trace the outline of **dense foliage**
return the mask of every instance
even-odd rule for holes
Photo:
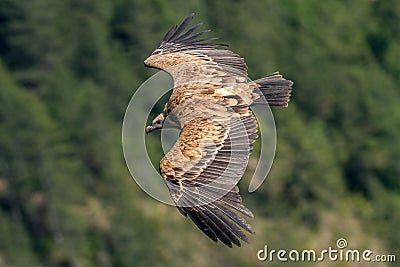
[[[190,266],[253,266],[257,264],[256,252],[267,244],[274,249],[309,248],[321,250],[334,245],[338,238],[345,237],[353,248],[370,249],[377,253],[395,253],[400,261],[400,162],[400,88],[400,2],[395,0],[356,1],[278,0],[193,1],[131,0],[71,0],[61,1],[39,0],[1,0],[0,8],[0,266]],[[234,50],[246,58],[253,79],[277,70],[295,82],[292,100],[288,108],[274,108],[278,141],[275,163],[267,180],[257,193],[247,194],[248,180],[243,179],[241,186],[245,203],[257,216],[251,221],[257,233],[249,245],[231,250],[210,241],[174,208],[155,201],[140,190],[130,176],[123,159],[121,145],[121,129],[124,112],[135,89],[155,71],[143,68],[143,61],[152,51],[171,24],[179,22],[190,12],[196,12],[195,21],[201,21]],[[149,145],[152,154],[160,154],[159,146]],[[147,141],[156,143],[159,136],[153,134]],[[322,265],[345,266],[339,262]],[[252,158],[249,171],[255,166]],[[360,263],[345,263],[354,267]]]

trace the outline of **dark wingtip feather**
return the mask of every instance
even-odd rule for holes
[[[165,35],[163,39],[164,42],[168,41],[172,36],[176,30],[178,26],[176,23],[175,25],[170,28],[170,29]]]
[[[195,212],[188,212],[188,216],[205,235],[215,242],[219,242],[218,241],[217,235],[214,232],[200,216]]]
[[[186,29],[192,20],[195,14],[193,13],[184,19],[180,25],[175,25],[167,32],[162,41],[159,48],[166,50],[177,51],[190,49],[203,48],[208,49],[214,48],[221,44],[216,44],[208,42],[218,38],[205,38],[201,39],[199,38],[211,30],[204,30],[196,33],[195,31],[203,24],[199,23],[191,27],[186,30]]]
[[[183,31],[193,18],[194,17],[194,13],[192,13],[192,14],[185,18],[183,21],[175,31],[171,37],[170,38],[171,40],[176,39],[179,35]],[[167,41],[169,41],[168,39]]]
[[[203,25],[203,23],[199,22],[201,23],[198,23],[190,28],[184,33],[175,40],[180,41],[181,41],[191,37],[189,35],[197,29]]]

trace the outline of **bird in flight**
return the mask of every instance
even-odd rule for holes
[[[276,72],[254,81],[247,79],[247,65],[241,56],[229,50],[225,46],[214,42],[218,38],[202,37],[210,30],[196,31],[203,23],[188,27],[195,14],[191,14],[179,25],[174,25],[166,34],[158,47],[144,62],[145,66],[164,70],[172,76],[174,83],[174,89],[162,113],[158,115],[146,129],[146,134],[161,128],[168,117],[179,125],[180,133],[177,141],[160,162],[160,172],[176,206],[183,215],[190,218],[200,230],[215,242],[221,241],[229,247],[242,245],[240,240],[249,242],[245,232],[255,233],[251,226],[242,216],[253,217],[252,212],[243,205],[237,184],[243,175],[251,153],[253,144],[257,138],[257,122],[250,106],[258,104],[267,104],[271,106],[287,106],[293,82],[284,78]]]

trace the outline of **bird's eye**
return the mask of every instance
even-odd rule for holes
[[[163,49],[159,48],[153,51],[155,52],[151,53],[154,55],[159,54],[163,52]]]

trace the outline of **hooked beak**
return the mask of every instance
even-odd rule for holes
[[[163,113],[161,113],[155,118],[149,126],[147,126],[145,130],[147,134],[155,130],[160,129],[161,129],[164,121],[164,117]]]
[[[156,130],[154,129],[156,128],[151,125],[150,125],[146,127],[145,130],[146,134],[148,134],[153,131]]]

